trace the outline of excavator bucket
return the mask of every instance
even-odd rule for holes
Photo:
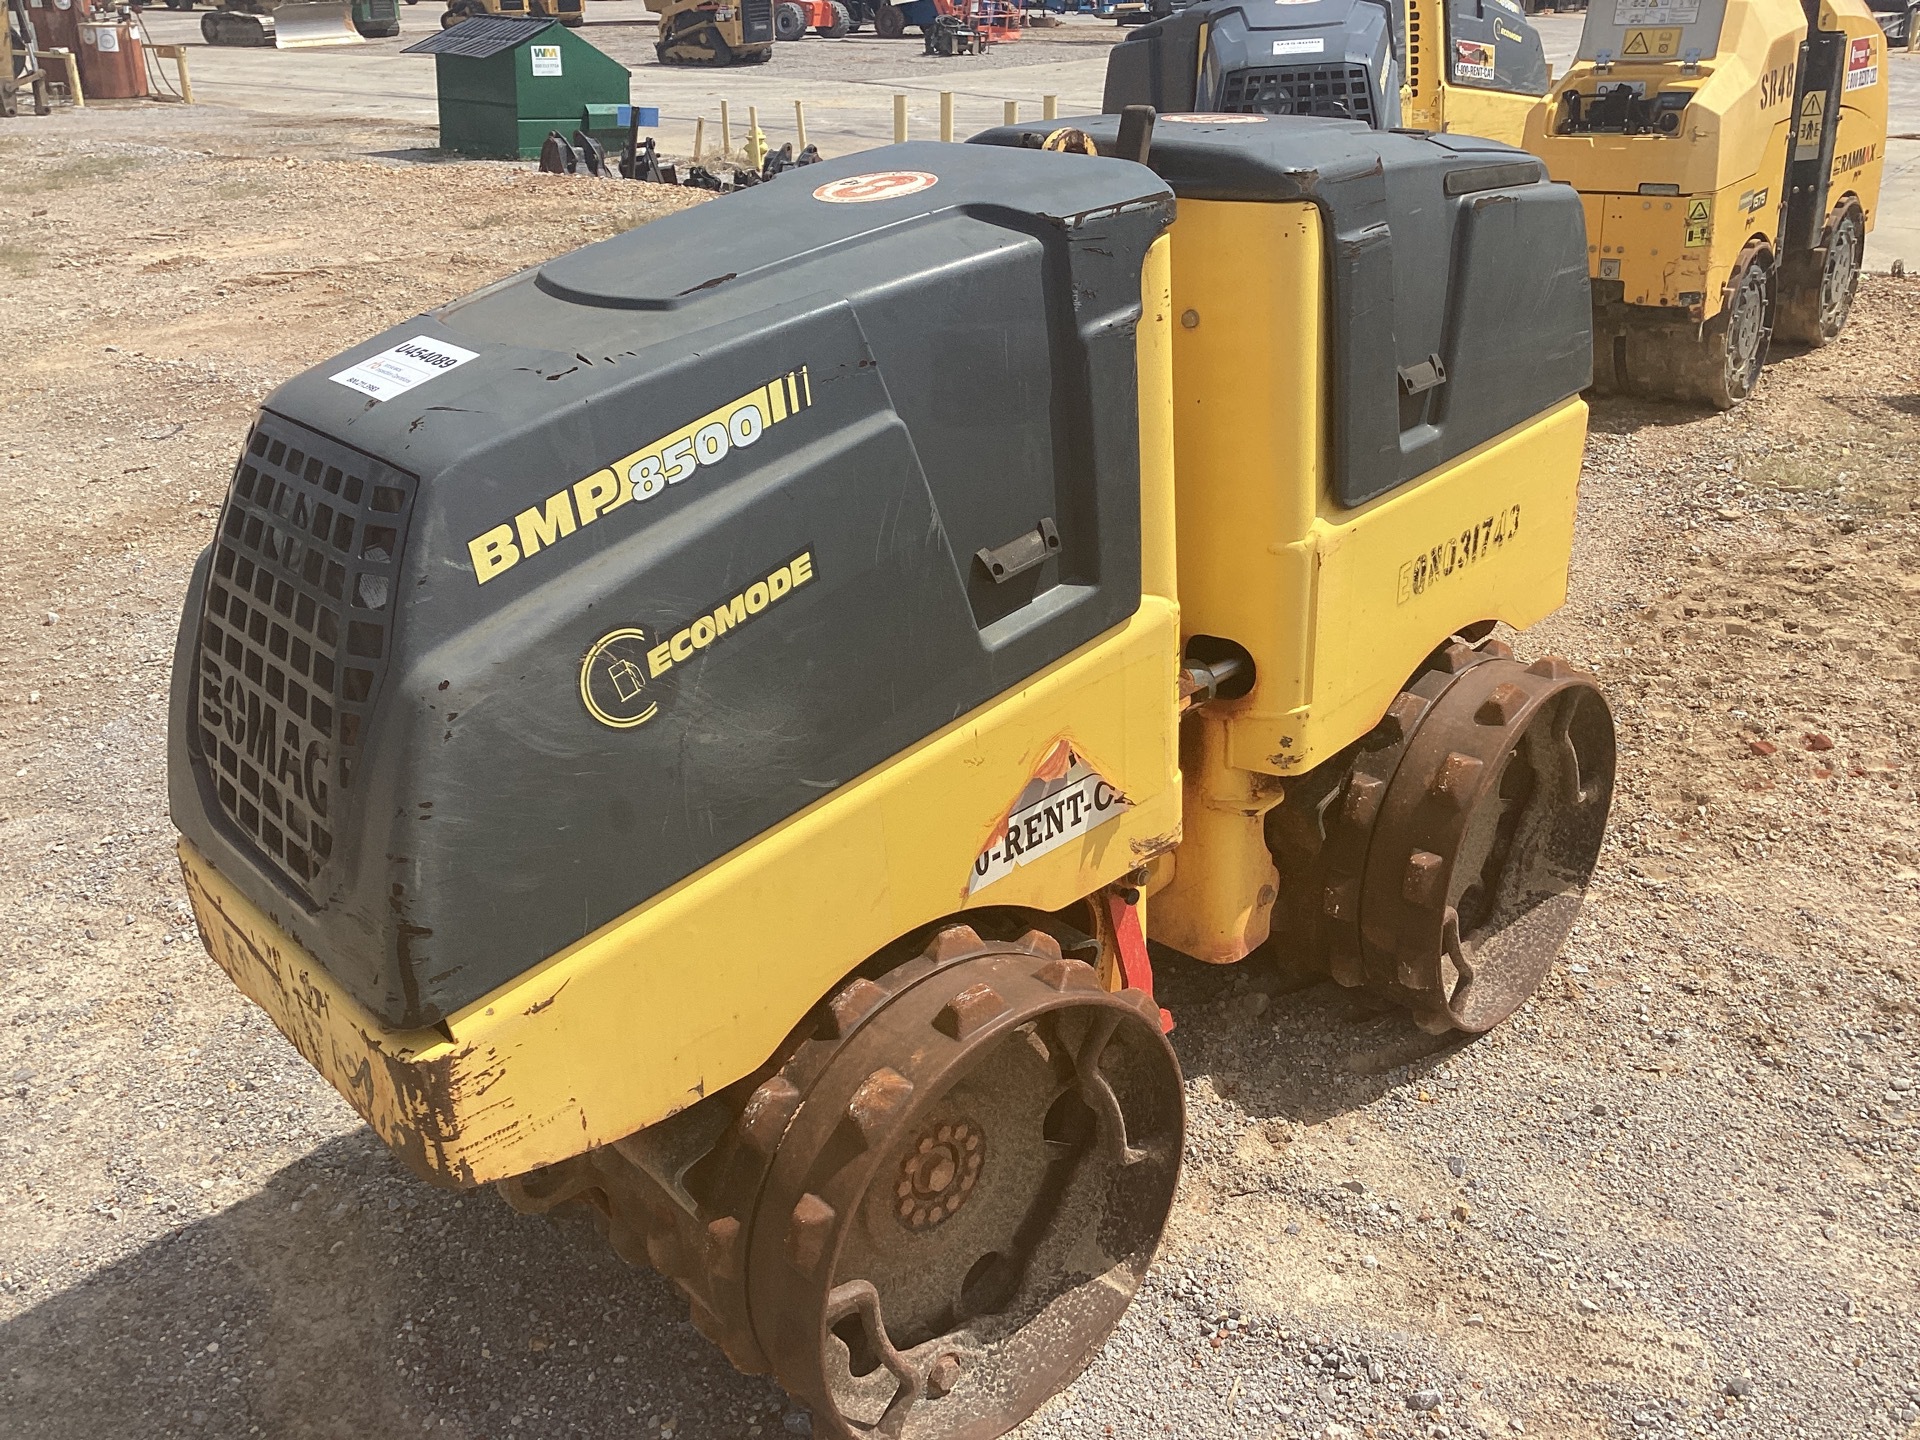
[[[276,7],[272,13],[275,46],[282,49],[365,43],[364,39],[353,26],[350,0],[294,0]]]

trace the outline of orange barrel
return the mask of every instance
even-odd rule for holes
[[[77,49],[82,86],[89,102],[98,99],[143,99],[149,96],[145,57],[134,23],[122,20],[99,20],[83,17],[78,22],[80,44]]]

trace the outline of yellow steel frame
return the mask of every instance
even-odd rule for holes
[[[1529,116],[1540,103],[1538,96],[1454,84],[1449,78],[1447,0],[1401,0],[1406,53],[1402,91],[1402,122],[1407,128],[1481,136],[1520,146]]]
[[[1313,205],[1187,201],[1174,228],[1174,404],[1182,634],[1228,637],[1249,649],[1259,678],[1246,698],[1211,704],[1187,718],[1182,747],[1188,797],[1183,847],[1156,875],[1154,937],[1205,960],[1237,960],[1266,937],[1276,880],[1260,819],[1281,797],[1280,777],[1304,773],[1370,730],[1422,659],[1444,638],[1470,622],[1498,619],[1523,629],[1555,610],[1564,599],[1587,407],[1577,398],[1360,508],[1342,509],[1328,491],[1324,227]]]
[[[1829,216],[1846,204],[1858,204],[1863,216],[1863,233],[1871,231],[1875,222],[1887,148],[1891,52],[1874,14],[1859,0],[1823,0],[1820,13],[1820,28],[1845,33],[1850,46],[1870,46],[1877,78],[1873,84],[1843,88],[1833,161],[1828,178],[1828,206]],[[1853,73],[1843,66],[1843,75]]]

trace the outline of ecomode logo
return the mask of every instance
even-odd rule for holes
[[[655,717],[661,706],[646,684],[644,660],[650,641],[644,629],[633,627],[612,631],[595,643],[583,660],[580,677],[580,695],[590,715],[604,725],[618,729],[634,728]]]
[[[657,716],[670,687],[670,672],[747,624],[815,577],[810,548],[677,628],[622,627],[606,634],[589,649],[581,665],[579,688],[583,705],[597,722],[615,729],[634,729]]]

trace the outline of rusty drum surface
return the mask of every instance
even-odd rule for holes
[[[100,99],[145,99],[149,93],[144,51],[135,26],[131,21],[101,20],[82,15],[76,22],[79,42],[76,48],[82,85],[89,101]]]

